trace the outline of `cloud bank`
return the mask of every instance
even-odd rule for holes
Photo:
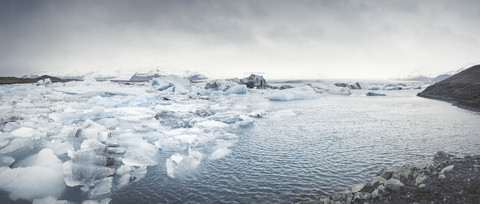
[[[267,73],[279,78],[321,78],[325,77],[376,78],[394,77],[412,73],[437,74],[473,63],[479,63],[477,49],[480,45],[480,27],[476,25],[480,19],[480,1],[425,0],[421,1],[342,0],[300,1],[273,0],[257,1],[201,1],[189,0],[155,1],[151,0],[133,1],[121,0],[87,1],[12,1],[0,1],[0,75],[21,75],[37,71],[99,70],[110,71],[119,69],[137,71],[163,67],[204,72],[221,76],[226,76],[255,71]]]

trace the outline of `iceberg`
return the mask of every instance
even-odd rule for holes
[[[289,89],[279,90],[275,90],[267,91],[264,95],[264,97],[270,100],[275,101],[282,101],[297,100],[301,100],[312,99],[317,98],[317,95],[315,91],[309,86],[301,86],[303,87],[298,87]]]
[[[191,83],[189,79],[185,78],[175,75],[169,75],[167,76],[162,76],[158,78],[153,78],[151,82],[152,86],[159,86],[159,90],[162,91],[169,91],[174,93],[185,94],[190,93],[192,89],[191,88]]]

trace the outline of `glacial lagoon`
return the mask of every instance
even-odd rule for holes
[[[366,96],[367,90],[351,90],[351,95],[342,95],[326,92],[316,92],[305,100],[276,101],[271,99],[271,90],[248,90],[237,86],[233,92],[222,91],[203,91],[186,82],[181,82],[176,91],[186,91],[181,94],[149,84],[123,85],[110,82],[85,81],[39,87],[32,85],[2,85],[1,98],[2,120],[0,149],[3,165],[0,170],[1,203],[28,203],[32,201],[65,200],[78,203],[84,201],[120,203],[292,203],[342,191],[352,184],[365,182],[383,168],[421,161],[430,160],[437,151],[446,151],[456,155],[479,154],[480,141],[478,133],[480,113],[459,108],[449,103],[417,97],[418,90],[379,90],[384,96]],[[49,175],[42,192],[35,192],[35,188],[29,185],[40,180],[27,177],[25,172],[37,170]],[[15,184],[6,183],[7,178]]]

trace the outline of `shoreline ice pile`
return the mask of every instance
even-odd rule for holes
[[[232,134],[232,129],[249,127],[258,119],[267,114],[268,107],[246,105],[238,102],[245,94],[259,94],[258,100],[282,101],[312,99],[322,95],[318,93],[349,95],[349,89],[319,85],[301,86],[283,90],[259,89],[247,89],[246,85],[230,80],[215,80],[208,82],[193,83],[188,79],[172,75],[152,79],[147,83],[137,83],[129,85],[107,81],[99,82],[93,78],[65,83],[52,83],[46,79],[35,84],[7,85],[0,86],[0,186],[0,190],[8,192],[11,200],[24,199],[37,203],[68,202],[64,194],[68,189],[78,192],[87,203],[109,203],[112,192],[144,178],[150,166],[165,165],[168,178],[175,179],[195,171],[205,160],[215,161],[229,155],[238,139],[236,135]],[[272,113],[270,119],[296,116],[290,109]]]

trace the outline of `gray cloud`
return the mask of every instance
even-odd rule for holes
[[[336,77],[344,75],[359,76],[363,73],[377,73],[381,76],[393,76],[401,70],[424,69],[431,73],[452,69],[476,60],[474,51],[480,44],[477,22],[480,18],[480,3],[476,1],[429,0],[425,1],[382,1],[378,0],[356,1],[352,0],[294,1],[273,0],[257,1],[198,1],[194,0],[160,1],[148,0],[136,1],[120,0],[50,1],[42,0],[22,1],[6,0],[0,2],[0,75],[19,75],[40,70],[92,69],[99,67],[108,70],[123,68],[170,66],[207,70],[218,72],[228,69],[243,72],[257,69],[264,72],[311,76],[311,73]],[[288,73],[295,66],[295,73]]]

